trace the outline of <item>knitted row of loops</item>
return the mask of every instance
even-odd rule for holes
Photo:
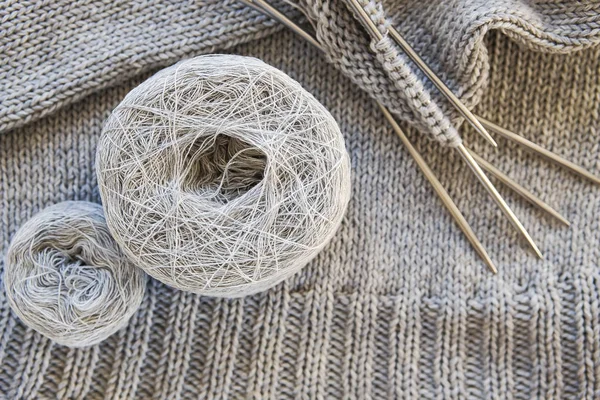
[[[350,195],[350,163],[339,128],[329,112],[309,93],[287,75],[257,59],[230,55],[209,55],[187,60],[161,71],[129,93],[108,119],[98,146],[96,171],[108,225],[116,240],[133,262],[153,277],[175,288],[212,296],[237,297],[263,291],[296,272],[310,261],[332,237],[342,220]]]
[[[93,203],[69,201],[57,204],[45,209],[26,222],[15,235],[7,252],[4,282],[8,299],[13,310],[25,324],[60,344],[75,347],[89,346],[100,342],[124,326],[142,302],[146,283],[145,274],[128,261],[112,237],[106,224],[101,206]]]
[[[423,83],[407,58],[399,52],[398,46],[386,36],[390,25],[380,1],[366,0],[359,1],[384,38],[380,41],[369,38],[362,25],[353,14],[346,3],[326,0],[302,0],[298,5],[315,28],[317,37],[325,51],[329,60],[363,90],[389,108],[391,112],[433,139],[445,145],[454,146],[460,144],[461,140],[456,128],[450,118],[451,114],[444,111],[443,104],[434,98],[427,87]]]

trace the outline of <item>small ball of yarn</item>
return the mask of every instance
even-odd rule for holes
[[[350,195],[350,172],[349,159],[340,130],[329,112],[309,93],[284,73],[254,58],[228,55],[210,55],[187,60],[161,71],[130,92],[106,122],[98,148],[96,170],[108,225],[115,238],[133,262],[155,278],[175,288],[211,296],[238,297],[265,290],[298,271],[320,251],[336,231],[343,217]]]
[[[125,325],[140,305],[144,294],[146,281],[144,273],[132,265],[120,250],[109,232],[100,205],[87,202],[68,201],[48,207],[26,222],[15,235],[7,253],[4,281],[6,293],[13,310],[26,325],[60,344],[73,347],[82,347],[99,343]]]

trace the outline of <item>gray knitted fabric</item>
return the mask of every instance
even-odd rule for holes
[[[592,46],[600,41],[600,1],[580,3],[571,1],[566,2],[509,0],[402,1],[389,0],[385,2],[370,0],[359,0],[385,37],[380,41],[374,41],[364,34],[362,27],[344,1],[318,0],[302,0],[299,6],[315,27],[316,34],[332,62],[364,90],[383,103],[398,116],[442,143],[455,145],[461,142],[456,128],[461,122],[460,116],[424,76],[411,65],[407,58],[386,34],[391,24],[401,32],[428,64],[466,105],[472,107],[480,101],[489,71],[486,49],[481,42],[485,33],[492,29],[500,29],[518,42],[535,49],[547,52],[567,52]]]
[[[95,148],[103,121],[126,93],[149,76],[149,71],[186,57],[216,50],[255,56],[291,75],[324,104],[339,123],[352,158],[353,197],[341,229],[325,250],[298,275],[268,292],[237,300],[212,299],[174,290],[151,280],[142,306],[128,326],[98,346],[69,350],[24,327],[9,309],[4,293],[0,290],[0,398],[15,399],[183,399],[448,398],[599,398],[600,390],[600,190],[500,139],[496,152],[468,130],[462,139],[561,211],[573,222],[569,230],[502,190],[547,257],[539,262],[520,245],[517,236],[454,153],[410,130],[410,136],[440,176],[501,269],[496,277],[488,273],[414,164],[368,94],[353,83],[394,94],[400,114],[406,105],[368,49],[367,36],[343,13],[357,34],[340,39],[339,47],[362,44],[344,58],[325,57],[288,31],[270,35],[280,27],[232,1],[118,3],[89,0],[76,5],[64,0],[39,4],[16,2],[0,6],[0,233],[2,261],[12,235],[29,217],[46,206],[65,200],[100,201],[94,170]],[[590,48],[599,32],[596,3],[501,1],[490,3],[438,1],[385,3],[389,15],[470,105],[479,102],[477,112],[600,173],[600,49]],[[368,69],[358,79],[353,75],[361,54]]]

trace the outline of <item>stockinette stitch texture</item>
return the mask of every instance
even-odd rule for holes
[[[128,326],[99,345],[77,350],[60,346],[25,328],[10,310],[4,293],[0,291],[0,397],[12,399],[187,398],[363,398],[597,398],[600,394],[600,221],[600,190],[502,140],[498,151],[474,142],[474,149],[564,212],[573,224],[568,231],[509,195],[508,200],[547,256],[540,262],[520,248],[517,236],[452,153],[409,129],[410,137],[430,162],[501,268],[498,276],[490,276],[439,202],[372,100],[345,70],[360,65],[349,50],[333,69],[331,54],[326,58],[290,32],[272,33],[280,27],[234,1],[214,1],[191,3],[118,3],[98,2],[8,3],[0,9],[0,49],[5,57],[0,65],[0,247],[3,257],[16,230],[41,208],[65,200],[100,201],[94,169],[94,156],[103,121],[126,94],[154,70],[183,58],[217,50],[257,57],[291,75],[328,108],[344,133],[353,164],[353,194],[345,221],[329,246],[302,272],[268,292],[237,300],[214,299],[178,291],[151,280],[141,307]],[[600,79],[600,50],[591,47],[598,32],[596,2],[425,2],[397,1],[383,4],[388,16],[468,105],[479,102],[477,112],[570,158],[596,173],[600,171]],[[365,56],[361,85],[394,94],[399,105],[403,101],[368,47],[372,44],[348,14],[340,14],[357,36],[340,37],[337,46],[361,44],[356,57]],[[469,130],[463,137],[471,143],[477,139]],[[495,27],[504,32],[485,33]]]

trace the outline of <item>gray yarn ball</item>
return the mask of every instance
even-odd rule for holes
[[[175,288],[211,296],[238,297],[265,290],[298,271],[322,249],[339,227],[350,197],[350,162],[339,127],[326,109],[309,93],[287,75],[255,58],[227,55],[210,55],[187,60],[161,71],[130,92],[105,123],[96,158],[96,171],[108,225],[116,240],[133,262],[153,277]]]
[[[100,205],[81,201],[68,201],[48,207],[30,219],[18,230],[9,247],[6,258],[4,285],[12,309],[26,325],[60,344],[73,347],[82,347],[97,344],[124,326],[142,302],[146,281],[144,272],[133,266],[121,252],[109,231]]]

